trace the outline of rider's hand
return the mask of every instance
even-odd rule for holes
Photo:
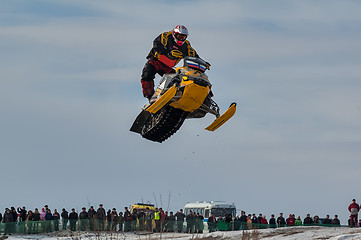
[[[206,66],[209,71],[210,69],[211,64],[208,62],[206,62]]]

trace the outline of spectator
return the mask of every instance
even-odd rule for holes
[[[111,212],[111,229],[112,231],[116,231],[117,229],[118,219],[118,215],[116,211],[116,208],[113,208]]]
[[[2,215],[0,211],[0,224],[2,221]]]
[[[73,208],[71,213],[69,214],[70,230],[72,231],[76,231],[76,225],[78,218],[78,214],[76,213],[74,208]]]
[[[106,217],[106,213],[104,207],[103,209],[103,204],[99,204],[99,208],[97,210],[96,214],[98,222],[98,230],[100,231],[104,231],[104,225]]]
[[[19,214],[19,222],[18,224],[19,228],[19,232],[24,233],[25,233],[25,227],[27,215],[27,212],[25,207],[21,208],[19,207],[18,206],[17,211]]]
[[[123,231],[124,218],[123,213],[124,212],[119,212],[118,217],[119,231]],[[152,221],[152,220],[149,221],[151,227]],[[150,230],[149,231],[152,229],[150,228],[149,228]]]
[[[299,215],[295,221],[295,226],[302,226],[302,221],[300,216]]]
[[[261,224],[269,225],[268,224],[268,222],[265,215],[263,217],[262,215]]]
[[[91,206],[88,210],[88,217],[89,221],[90,231],[94,231],[95,229],[95,223],[96,215],[96,211],[95,211],[93,206]]]
[[[14,218],[12,212],[9,208],[6,208],[5,211],[3,218],[3,223],[9,223],[14,222],[13,220]]]
[[[217,222],[216,218],[215,218],[213,213],[210,214],[212,215],[208,218],[207,223],[209,231],[210,232],[214,232],[216,230],[216,226]]]
[[[246,229],[247,219],[247,217],[245,211],[241,211],[241,216],[239,220],[240,220],[241,224],[241,229],[244,230]]]
[[[159,208],[161,216],[161,226],[165,226],[164,225],[165,215],[166,217],[164,210],[161,208]]]
[[[257,224],[258,222],[258,217],[257,219],[256,214],[252,214],[252,222],[253,224]]]
[[[315,225],[320,224],[319,217],[317,215],[314,217],[314,221],[313,221]]]
[[[140,212],[139,212],[137,217],[139,221],[139,226],[140,230],[145,230],[145,226],[144,228],[146,220],[144,209],[141,209]]]
[[[262,220],[262,218],[263,218],[261,213],[260,213],[257,219],[257,224],[261,224]]]
[[[232,215],[230,214],[226,214],[224,220],[226,223],[231,223],[232,221]]]
[[[109,231],[110,231],[111,225],[111,211],[110,208],[107,212],[106,219],[106,224],[107,222],[106,226],[106,230]]]
[[[28,231],[27,231],[29,234],[34,233],[34,228],[33,217],[33,213],[30,209],[27,214],[27,225]]]
[[[59,230],[59,223],[60,215],[57,211],[57,209],[54,209],[54,212],[52,216],[52,219],[54,223],[54,230],[57,231]]]
[[[69,220],[69,216],[68,213],[64,207],[62,210],[61,216],[62,218],[62,222],[63,230],[66,230],[68,221]]]
[[[247,229],[252,229],[253,222],[251,217],[252,217],[250,213],[247,217]]]
[[[82,231],[83,231],[87,230],[88,222],[89,224],[88,214],[85,207],[82,207],[82,211],[79,213],[80,229]]]
[[[45,220],[49,221],[52,220],[52,215],[50,209],[49,209],[46,211]]]
[[[329,215],[326,215],[326,219],[324,220],[323,224],[327,225],[331,225],[332,224],[332,220],[331,220]]]
[[[165,227],[167,232],[174,232],[175,219],[176,219],[173,213],[174,212],[170,212],[169,217],[167,214],[165,221]]]
[[[130,212],[127,207],[125,207],[124,218],[124,231],[127,232],[131,231],[131,228],[132,216]],[[159,216],[159,231],[160,229],[160,214]]]
[[[274,214],[271,214],[271,217],[269,221],[269,224],[271,228],[276,228],[277,226],[276,220]]]
[[[204,228],[204,224],[203,222],[204,218],[201,214],[197,213],[196,218],[196,233],[203,233]],[[232,216],[230,213],[227,220],[228,222],[229,218],[231,223],[232,220]]]
[[[11,223],[14,222],[14,219],[12,211],[9,209],[7,207],[3,217],[3,223],[5,223],[4,235],[8,234],[11,235],[12,231],[12,227],[13,227]]]
[[[51,222],[48,222],[52,220],[52,217],[51,210],[49,209],[46,210],[45,221],[48,221],[45,223],[46,231],[47,232],[51,232],[52,226],[51,227]]]
[[[179,233],[183,231],[183,225],[185,217],[186,217],[185,214],[184,214],[182,209],[181,209],[174,215],[176,216],[177,224],[177,229]]]
[[[152,222],[154,217],[153,216],[153,211],[150,210],[147,206],[144,214],[145,214],[144,218],[145,216],[145,230],[149,232],[153,232],[152,226]]]
[[[241,228],[242,222],[241,224],[240,218],[237,214],[233,221],[234,223],[232,228],[235,230],[240,230]]]
[[[40,214],[38,210],[38,208],[35,208],[33,215],[32,221],[40,221]]]
[[[29,221],[33,221],[33,214],[32,210],[29,210],[27,215],[27,219],[25,220]]]
[[[13,222],[17,222],[18,217],[16,209],[13,207],[11,207],[11,212],[13,216]]]
[[[303,224],[306,225],[312,225],[313,223],[313,221],[311,217],[310,218],[310,214],[307,214],[306,218],[304,220]]]
[[[40,213],[40,219],[41,221],[45,221],[46,211],[45,213],[45,208],[42,208],[41,212]]]
[[[286,222],[283,216],[283,213],[280,213],[280,215],[277,219],[278,228],[279,227],[284,227],[286,224]]]
[[[295,224],[295,220],[294,215],[290,214],[289,216],[290,217],[286,219],[287,226],[294,226]]]
[[[335,215],[334,219],[332,220],[332,224],[335,225],[340,225],[340,220],[338,219],[338,215]]]
[[[82,207],[82,210],[79,214],[79,219],[88,219],[88,214],[85,207]]]
[[[164,233],[165,232],[169,232],[169,215],[167,211],[165,213],[165,218],[163,224]]]
[[[154,216],[155,226],[155,230],[156,232],[160,232],[161,228],[161,214],[158,208],[155,208]],[[125,224],[127,224],[126,218],[124,215],[125,219]]]
[[[187,228],[186,232],[189,233],[194,233],[195,221],[195,215],[191,210],[187,216],[186,215]],[[220,216],[221,218],[222,220],[222,216]],[[219,219],[218,221],[220,221]]]
[[[26,219],[27,212],[25,207],[20,208],[19,206],[17,209],[17,212],[20,214],[19,219],[19,220],[23,222],[27,220]]]
[[[136,229],[136,225],[138,221],[137,216],[138,218],[138,213],[137,209],[133,209],[132,213],[131,214],[131,231],[134,231]]]
[[[358,225],[356,225],[358,221],[358,213],[360,209],[360,208],[359,204],[357,204],[355,199],[353,199],[351,204],[349,205],[348,209],[350,213],[350,225],[351,227],[355,227]]]

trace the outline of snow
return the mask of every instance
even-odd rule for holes
[[[123,233],[119,232],[113,233],[103,233],[73,232],[65,231],[41,235],[10,235],[7,240],[33,240],[37,239],[42,240],[117,240],[123,239],[125,240],[158,239],[175,239],[180,240],[203,239],[225,239],[229,240],[238,239],[286,240],[303,240],[318,239],[341,240],[361,240],[361,228],[335,227],[285,227],[287,228],[267,229],[242,231],[224,232],[218,232],[199,234],[171,233]]]

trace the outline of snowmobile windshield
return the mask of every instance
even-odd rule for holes
[[[185,57],[184,60],[184,66],[187,67],[197,70],[202,71],[200,72],[205,72],[207,68],[207,63],[203,60],[199,58],[195,57]]]

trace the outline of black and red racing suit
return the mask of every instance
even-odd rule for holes
[[[174,72],[173,67],[178,64],[180,60],[187,56],[195,57],[199,57],[195,50],[191,46],[188,40],[185,40],[184,44],[180,46],[175,42],[172,35],[172,31],[161,33],[153,42],[153,47],[150,51],[146,58],[148,59],[143,69],[141,77],[141,81],[143,92],[144,97],[150,99],[154,92],[154,80],[156,73],[162,76],[166,73],[170,73]]]

